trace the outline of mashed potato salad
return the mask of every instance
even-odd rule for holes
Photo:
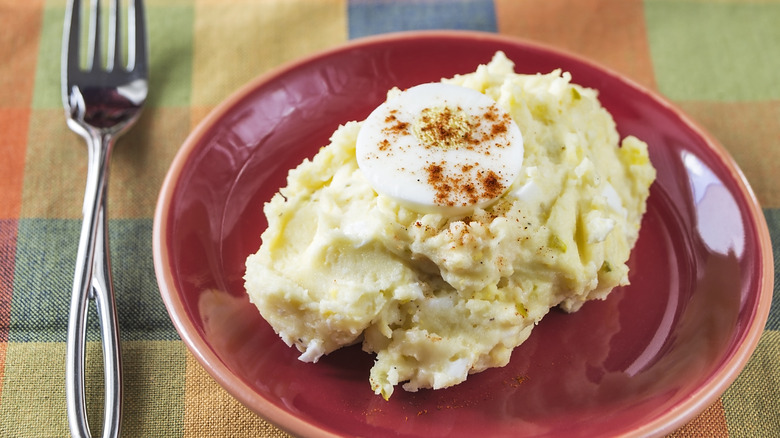
[[[573,313],[588,300],[605,298],[614,287],[628,284],[628,258],[637,238],[654,174],[645,142],[630,136],[620,140],[612,117],[599,103],[596,91],[570,83],[571,75],[557,70],[548,74],[516,75],[513,63],[500,52],[472,73],[441,80],[446,84],[476,91],[490,99],[488,104],[464,92],[465,100],[453,106],[446,102],[452,91],[434,89],[429,105],[421,96],[407,101],[424,103],[415,108],[399,99],[404,92],[391,89],[384,112],[374,117],[374,130],[365,127],[372,121],[346,123],[333,133],[330,144],[289,172],[287,183],[264,207],[268,222],[259,251],[247,259],[245,281],[250,299],[284,342],[301,350],[300,360],[313,362],[338,348],[360,342],[364,351],[377,354],[370,376],[371,388],[387,400],[400,383],[406,391],[443,388],[463,382],[469,374],[508,364],[512,350],[527,339],[532,329],[553,306]],[[414,145],[396,146],[400,133],[423,149],[419,158],[391,161]],[[473,170],[482,160],[457,150],[494,155],[501,150],[504,156],[488,168]],[[485,195],[448,199],[452,190]],[[367,147],[358,148],[362,128]],[[414,198],[428,188],[433,197]],[[482,146],[489,138],[497,141],[490,149]],[[487,119],[493,124],[475,135]],[[444,144],[443,135],[459,142]],[[404,110],[411,121],[401,121]],[[457,165],[441,166],[459,158]]]

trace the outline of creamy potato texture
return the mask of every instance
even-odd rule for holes
[[[612,116],[599,104],[596,91],[572,84],[570,74],[556,70],[548,74],[524,75],[514,73],[514,65],[499,51],[491,62],[470,73],[442,81],[471,88],[490,96],[518,125],[524,138],[524,166],[508,191],[492,205],[454,216],[415,212],[375,192],[358,166],[354,146],[362,123],[352,121],[338,128],[327,145],[311,160],[306,160],[289,173],[287,184],[264,208],[269,223],[258,252],[247,259],[245,280],[248,296],[285,343],[298,347],[303,361],[315,362],[323,355],[356,342],[377,358],[370,374],[370,387],[387,399],[399,383],[407,391],[444,388],[464,381],[468,374],[506,365],[514,348],[522,343],[545,314],[556,305],[568,312],[576,311],[588,300],[605,298],[614,287],[629,283],[627,261],[638,234],[650,187],[655,177],[645,143],[634,137],[619,138]]]

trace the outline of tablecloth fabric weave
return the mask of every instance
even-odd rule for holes
[[[479,30],[536,40],[593,59],[668,97],[719,139],[738,162],[759,198],[772,234],[776,274],[780,257],[780,24],[780,1],[622,0],[407,0],[403,1],[233,0],[146,0],[151,40],[151,90],[147,108],[136,127],[120,140],[112,157],[109,208],[114,280],[118,300],[126,389],[123,437],[216,437],[285,436],[282,432],[250,412],[215,384],[189,353],[173,327],[160,298],[152,266],[151,236],[154,205],[166,171],[186,135],[211,109],[248,80],[283,63],[364,36],[393,31],[442,28]],[[60,96],[59,61],[65,0],[0,0],[0,249],[0,437],[67,437],[64,387],[65,335],[86,172],[86,151],[81,139],[66,128]],[[673,435],[682,436],[780,437],[780,297],[776,280],[774,304],[758,349],[739,378],[708,410]],[[89,355],[100,357],[96,323],[89,327]],[[88,379],[103,379],[97,360],[88,360]],[[102,395],[92,388],[87,394],[94,407]],[[99,406],[90,415],[99,419]]]

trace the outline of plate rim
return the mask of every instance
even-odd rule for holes
[[[170,260],[167,243],[169,208],[181,174],[201,138],[236,104],[262,85],[302,66],[344,51],[378,44],[417,39],[479,40],[520,46],[549,53],[581,63],[633,88],[674,114],[692,132],[703,140],[707,147],[728,172],[747,206],[746,214],[755,230],[758,241],[756,259],[760,276],[756,283],[758,294],[750,322],[741,342],[730,358],[714,371],[708,380],[682,400],[649,422],[629,432],[626,436],[641,436],[669,433],[686,424],[717,400],[742,371],[755,350],[764,331],[771,305],[774,283],[774,261],[770,236],[765,216],[756,196],[747,179],[727,149],[712,135],[664,96],[600,63],[564,49],[519,37],[480,31],[448,30],[424,30],[386,33],[353,39],[327,49],[314,52],[282,64],[258,75],[238,88],[209,112],[190,132],[173,158],[160,189],[153,220],[152,245],[155,275],[164,304],[179,335],[201,366],[233,397],[250,410],[280,428],[292,433],[308,436],[335,437],[340,436],[309,422],[301,421],[299,417],[274,405],[237,378],[229,378],[233,374],[203,339],[195,336],[197,329],[191,320],[181,316],[186,311],[168,262]]]

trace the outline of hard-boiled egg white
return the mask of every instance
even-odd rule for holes
[[[405,207],[422,213],[463,214],[475,208],[488,206],[507,191],[520,172],[523,160],[523,137],[517,125],[491,98],[475,90],[455,85],[442,83],[427,83],[410,88],[390,98],[374,110],[364,122],[357,137],[356,150],[358,165],[376,192],[393,199]]]

